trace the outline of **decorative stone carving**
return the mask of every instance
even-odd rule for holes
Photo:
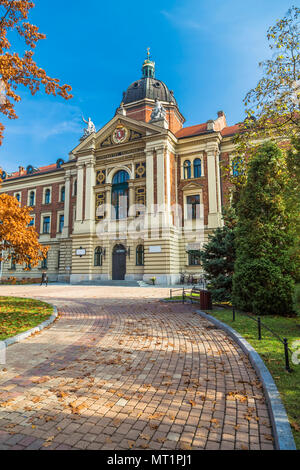
[[[90,117],[89,117],[87,122],[84,118],[83,116],[82,118],[83,122],[85,122],[87,124],[87,128],[84,129],[84,133],[82,139],[84,139],[90,136],[91,134],[96,132],[96,130],[95,126]]]
[[[151,115],[151,120],[150,122],[155,120],[164,119],[166,118],[166,111],[161,102],[157,99],[155,101],[155,106]]]

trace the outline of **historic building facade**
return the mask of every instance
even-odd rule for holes
[[[196,249],[214,229],[222,225],[222,207],[226,193],[226,185],[220,172],[220,163],[228,160],[233,149],[233,136],[239,126],[228,127],[224,113],[220,110],[216,119],[191,127],[183,127],[185,120],[181,113],[174,95],[163,82],[155,78],[155,65],[148,56],[142,67],[142,78],[132,83],[123,95],[122,103],[111,120],[97,132],[90,118],[79,144],[70,152],[68,160],[59,159],[55,164],[35,169],[30,165],[10,175],[4,175],[1,191],[17,197],[21,205],[32,206],[32,222],[39,233],[40,242],[50,247],[47,259],[29,272],[9,261],[3,264],[3,277],[39,277],[42,269],[48,269],[49,280],[68,281],[74,283],[92,280],[122,279],[131,280],[148,280],[155,277],[157,283],[172,284],[179,280],[180,272],[201,273],[198,257],[188,254],[188,249]]]

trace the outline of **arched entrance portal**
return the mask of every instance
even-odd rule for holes
[[[126,269],[126,251],[125,247],[121,244],[119,244],[114,247],[112,257],[112,279],[115,280],[123,280],[125,279]]]

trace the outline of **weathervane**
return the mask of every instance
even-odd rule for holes
[[[148,60],[150,60],[150,46],[149,48],[148,46],[147,51]]]

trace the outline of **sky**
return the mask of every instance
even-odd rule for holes
[[[0,167],[9,172],[16,170],[19,165],[26,167],[30,164],[37,167],[53,163],[60,157],[67,161],[69,152],[77,145],[85,127],[82,117],[91,117],[98,130],[112,118],[122,99],[122,94],[130,84],[141,77],[141,68],[146,55],[147,46],[151,48],[151,57],[156,63],[156,77],[164,82],[173,92],[186,121],[185,126],[195,125],[217,117],[217,112],[223,109],[227,118],[227,124],[231,125],[244,119],[243,99],[248,91],[256,85],[262,74],[257,63],[272,56],[266,37],[268,28],[284,16],[287,11],[295,2],[283,0],[253,0],[244,3],[239,0],[163,0],[151,2],[136,0],[105,2],[97,0],[35,0],[35,6],[30,15],[30,21],[39,26],[41,32],[46,34],[47,39],[39,42],[34,57],[39,66],[45,69],[48,75],[72,86],[73,99],[66,101],[59,97],[52,97],[42,92],[33,96],[22,86],[18,90],[22,101],[16,105],[18,120],[9,120],[0,116],[0,121],[5,125],[4,140],[0,150]],[[21,50],[22,42],[18,39],[12,43],[17,51]]]

